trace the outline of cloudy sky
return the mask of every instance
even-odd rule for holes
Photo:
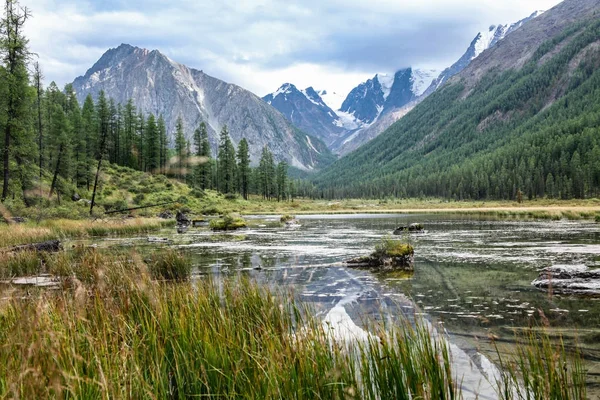
[[[548,10],[561,0],[168,0],[21,0],[21,4],[30,8],[33,16],[26,29],[32,51],[38,54],[48,83],[53,80],[62,85],[83,74],[109,48],[125,43],[150,49],[158,49],[172,59],[248,89],[261,96],[275,90],[285,81],[303,88],[308,86],[346,93],[359,83],[379,72],[392,72],[407,66],[442,69],[450,65],[462,55],[476,34],[494,24],[515,22],[539,9]]]

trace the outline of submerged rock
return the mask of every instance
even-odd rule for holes
[[[532,285],[540,289],[568,294],[575,294],[600,296],[600,270],[592,270],[584,265],[556,265],[543,269],[540,273],[539,277],[532,282]]]
[[[393,231],[394,235],[400,235],[404,233],[411,232],[424,232],[424,226],[419,223],[415,223],[407,226],[398,227],[394,232]]]

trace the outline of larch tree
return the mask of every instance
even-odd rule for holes
[[[230,138],[227,126],[224,126],[221,131],[219,143],[219,149],[217,161],[218,171],[219,191],[226,194],[229,193],[234,193],[235,189],[236,159],[235,148]]]

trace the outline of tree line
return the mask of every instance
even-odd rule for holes
[[[104,161],[153,174],[165,174],[182,180],[199,189],[214,189],[226,194],[239,194],[246,198],[251,194],[260,195],[266,199],[286,200],[294,196],[293,184],[287,177],[287,166],[284,161],[276,165],[269,149],[264,147],[259,165],[255,168],[250,165],[249,143],[244,138],[235,150],[226,126],[222,129],[215,160],[209,140],[207,126],[203,121],[196,130],[192,141],[188,141],[181,117],[177,122],[172,147],[164,118],[138,110],[131,99],[125,105],[117,104],[100,91],[96,101],[89,95],[80,106],[72,85],[66,85],[62,91],[54,82],[44,89],[42,68],[28,48],[28,41],[22,31],[30,16],[29,9],[20,6],[17,0],[5,0],[3,13],[0,23],[0,115],[2,184],[1,201],[21,200],[29,207],[44,197],[50,198],[73,194],[73,188],[92,192],[92,209]]]

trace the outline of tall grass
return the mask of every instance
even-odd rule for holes
[[[462,396],[451,367],[451,355],[444,339],[435,335],[424,324],[410,325],[407,321],[384,327],[375,324],[368,330],[376,334],[363,341],[342,342],[308,310],[298,305],[291,295],[273,292],[243,278],[230,278],[220,281],[205,280],[168,284],[155,280],[151,271],[152,261],[145,261],[134,252],[112,253],[87,249],[54,255],[49,268],[54,275],[63,276],[63,291],[5,291],[0,299],[0,398],[163,398],[318,399],[457,399]],[[585,375],[572,375],[567,359],[548,359],[557,356],[550,344],[541,347],[533,340],[515,357],[523,366],[503,365],[511,371],[505,378],[508,386],[519,383],[544,399],[566,386],[575,387],[583,397]],[[551,373],[551,385],[545,385],[525,373],[534,369]],[[166,260],[179,260],[179,256],[167,255]]]
[[[587,399],[586,384],[586,373],[581,356],[578,351],[568,352],[562,340],[555,342],[544,332],[529,331],[525,334],[521,334],[517,336],[519,343],[516,350],[516,354],[506,357],[497,349],[501,371],[501,377],[497,383],[501,397],[506,400],[520,399],[551,400],[582,400]]]

